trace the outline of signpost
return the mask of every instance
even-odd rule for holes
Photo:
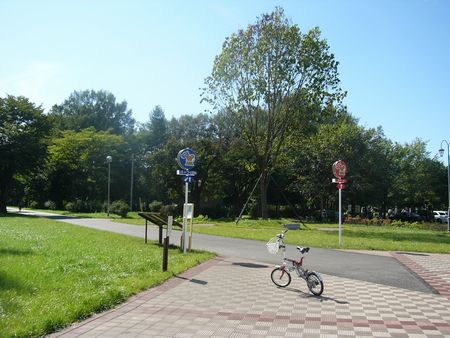
[[[183,230],[182,241],[183,253],[186,253],[187,222],[187,216],[188,194],[188,184],[194,181],[194,177],[197,173],[191,170],[195,167],[197,160],[197,155],[195,151],[190,148],[187,148],[180,150],[177,156],[177,160],[178,164],[182,170],[177,170],[177,175],[183,176],[183,180],[185,183],[185,202],[183,208]]]
[[[332,166],[332,171],[333,173],[336,178],[332,179],[332,183],[337,183],[337,187],[339,191],[339,211],[338,215],[339,219],[339,244],[341,247],[342,243],[342,196],[341,191],[346,187],[345,184],[349,181],[343,177],[347,176],[346,175],[348,171],[347,166],[344,161],[340,160],[337,160]]]

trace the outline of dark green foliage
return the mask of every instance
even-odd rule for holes
[[[44,203],[44,207],[47,209],[54,210],[56,210],[56,203],[53,201],[49,200]]]
[[[126,217],[129,211],[129,206],[125,201],[121,200],[117,200],[113,202],[112,202],[110,206],[110,212],[114,214],[118,215],[122,217]]]
[[[127,104],[125,100],[120,103],[116,103],[116,99],[114,95],[105,91],[84,90],[86,91],[75,91],[70,96],[63,104],[54,106],[51,111],[50,115],[56,127],[61,130],[74,130],[79,131],[83,129],[93,127],[98,131],[112,131],[113,133],[122,135],[132,133],[134,129],[134,121],[131,110],[127,110]]]
[[[9,196],[8,195],[13,188],[14,182],[14,176],[21,175],[32,175],[32,173],[38,172],[45,160],[47,151],[47,138],[51,127],[41,107],[37,106],[24,97],[16,97],[8,95],[5,99],[0,97],[0,190],[0,212],[6,212],[6,202]]]
[[[162,207],[163,207],[163,203],[155,200],[156,201],[152,201],[154,202],[149,203],[148,208],[149,206],[149,211],[154,212],[160,212]]]

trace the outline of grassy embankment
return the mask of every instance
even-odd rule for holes
[[[113,307],[135,293],[161,283],[176,274],[212,257],[211,253],[195,252],[184,255],[176,248],[171,248],[169,255],[169,272],[162,272],[162,248],[153,242],[145,245],[142,239],[80,227],[46,219],[9,215],[0,219],[0,337],[27,336],[41,336],[95,313]]]

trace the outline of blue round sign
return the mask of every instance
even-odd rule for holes
[[[189,170],[193,169],[195,167],[197,159],[197,155],[195,151],[190,148],[186,148],[181,150],[180,150],[177,156],[177,161],[179,165],[182,169]]]

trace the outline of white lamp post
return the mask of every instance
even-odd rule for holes
[[[107,216],[111,215],[110,214],[110,165],[112,161],[112,157],[111,156],[107,156],[106,159],[107,164],[108,162],[108,188],[107,211]]]
[[[450,145],[448,141],[444,140],[441,143],[441,149],[439,149],[439,153],[442,158],[443,156],[445,151],[443,147],[444,144],[448,145],[447,146],[447,151],[448,159],[447,157],[448,175],[448,209],[447,213],[448,229],[449,233],[450,231],[450,151]]]

